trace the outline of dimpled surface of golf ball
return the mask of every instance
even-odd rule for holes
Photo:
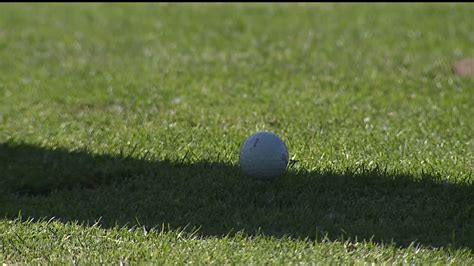
[[[288,151],[284,142],[275,134],[271,132],[264,131],[253,134],[249,137],[241,144],[240,151],[240,166],[244,173],[255,178],[265,180],[271,180],[283,174],[286,170],[288,162]]]

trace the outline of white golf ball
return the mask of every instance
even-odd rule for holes
[[[248,175],[259,179],[270,180],[282,175],[286,170],[288,162],[288,151],[284,142],[275,134],[271,132],[262,131],[248,137],[240,146],[240,166],[244,173]]]

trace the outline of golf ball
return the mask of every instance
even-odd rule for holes
[[[247,138],[240,146],[240,166],[244,173],[258,179],[271,180],[281,175],[285,172],[288,162],[288,151],[284,142],[275,134],[271,132],[263,131],[254,134]]]

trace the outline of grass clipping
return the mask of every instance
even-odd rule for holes
[[[455,74],[465,77],[474,76],[474,58],[467,58],[456,62],[453,66],[453,70]]]

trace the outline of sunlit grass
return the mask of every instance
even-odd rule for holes
[[[210,5],[96,4],[11,4],[0,7],[0,215],[0,261],[60,263],[80,261],[86,263],[126,262],[244,264],[316,262],[437,263],[471,263],[474,238],[473,179],[474,79],[456,77],[450,68],[453,61],[474,55],[473,4],[362,5],[348,4],[269,5],[235,4]],[[238,167],[239,144],[257,130],[273,130],[288,144],[291,162],[288,173],[272,183],[259,183],[241,174]]]

